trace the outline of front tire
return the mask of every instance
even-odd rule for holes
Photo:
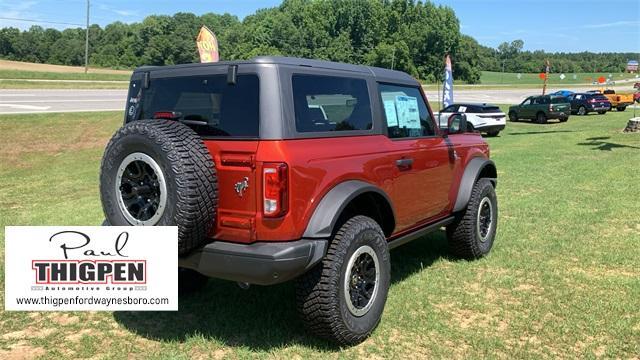
[[[622,112],[626,110],[626,106],[619,106],[621,107],[617,107],[617,111],[618,111]]]
[[[510,113],[509,111],[509,120],[512,122],[517,122],[518,120],[518,116],[516,112],[515,111],[511,111]]]
[[[499,135],[500,131],[489,131],[488,133],[487,131],[487,136],[490,137],[495,137]]]
[[[602,115],[606,113],[606,111],[598,111],[598,114]]]
[[[447,235],[451,252],[456,256],[469,260],[481,258],[490,252],[496,235],[498,209],[497,198],[494,187],[490,180],[481,177],[474,185],[470,199],[466,209],[461,213],[457,215],[453,223],[447,227]]]
[[[305,325],[312,333],[342,345],[353,345],[364,341],[378,325],[385,305],[390,283],[390,260],[386,238],[379,225],[369,217],[355,216],[342,225],[332,240],[328,251],[322,262],[296,280],[296,289],[297,307]]]

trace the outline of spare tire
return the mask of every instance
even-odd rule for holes
[[[114,226],[138,225],[143,226],[178,226],[178,253],[183,255],[200,246],[204,243],[215,222],[217,203],[217,183],[216,172],[211,155],[198,135],[186,125],[171,120],[140,120],[128,123],[118,130],[107,145],[101,164],[100,191],[103,208],[107,222]]]

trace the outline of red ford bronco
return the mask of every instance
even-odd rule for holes
[[[179,284],[182,291],[199,289],[209,276],[248,284],[268,285],[295,279],[298,310],[311,332],[344,345],[362,342],[378,326],[390,286],[390,249],[444,227],[454,255],[473,260],[490,252],[497,228],[496,167],[489,157],[489,148],[478,133],[467,133],[464,114],[452,114],[447,130],[438,127],[420,84],[404,72],[324,61],[276,57],[260,57],[247,61],[140,68],[133,73],[128,94],[124,124],[108,143],[101,165],[100,192],[107,225],[177,225],[179,229]]]

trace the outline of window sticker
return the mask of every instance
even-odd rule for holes
[[[420,117],[419,112],[418,106],[418,102],[416,97],[404,96],[396,96],[396,100],[395,103],[397,112],[398,124],[400,128],[415,129],[421,129]]]
[[[384,108],[387,121],[387,126],[389,127],[393,127],[398,126],[398,120],[396,110],[395,101],[391,100],[385,100],[384,102],[383,100],[384,106]]]
[[[458,110],[458,112],[462,113],[466,112],[467,108],[466,106],[460,106]]]

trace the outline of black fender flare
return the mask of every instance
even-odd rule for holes
[[[493,161],[487,158],[480,157],[476,157],[469,161],[465,169],[459,185],[458,192],[453,210],[454,213],[465,209],[470,199],[473,187],[482,172],[486,170],[488,176],[483,176],[491,181],[496,188],[497,184],[497,173],[495,165]]]
[[[334,227],[342,212],[353,199],[362,194],[368,192],[373,192],[378,194],[385,198],[395,215],[391,201],[389,197],[383,190],[376,186],[366,182],[358,180],[348,180],[337,185],[330,190],[320,201],[308,223],[303,238],[330,238]]]

